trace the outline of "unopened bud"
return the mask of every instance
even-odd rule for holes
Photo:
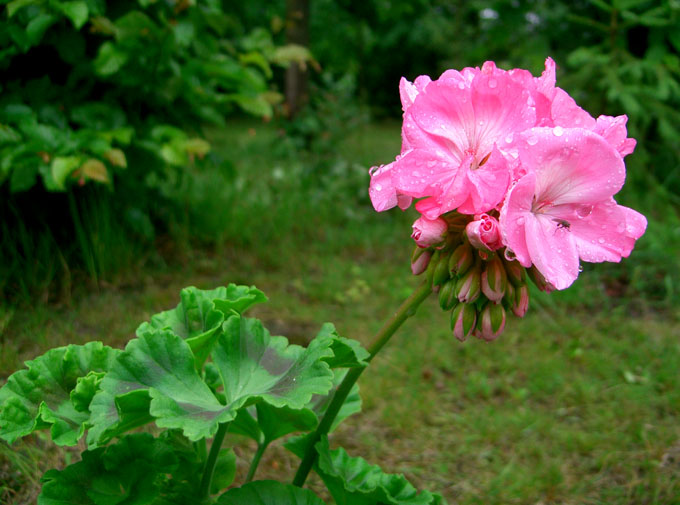
[[[451,310],[458,301],[456,295],[455,291],[455,287],[456,281],[452,279],[444,283],[439,292],[439,303],[442,310],[446,311]]]
[[[481,269],[478,263],[471,268],[463,275],[458,278],[455,289],[456,295],[459,301],[463,303],[472,303],[478,298],[481,292]]]
[[[466,225],[466,233],[472,246],[478,249],[490,252],[494,251],[502,247],[502,242],[500,226],[496,218],[485,213],[474,217],[477,218]]]
[[[411,260],[411,267],[413,275],[419,275],[423,273],[427,268],[429,264],[432,254],[430,250],[421,248],[416,246],[413,254]]]
[[[522,318],[526,313],[528,309],[529,305],[529,290],[526,284],[517,288],[514,293],[512,307],[512,312],[518,317]]]
[[[432,254],[428,265],[426,271],[426,276],[428,284],[432,286],[433,284],[433,279],[435,268],[437,267],[440,255],[440,251],[436,249]]]
[[[506,318],[505,310],[502,305],[491,302],[486,305],[479,316],[479,320],[476,327],[475,335],[485,340],[490,341],[494,340],[503,332],[505,324]]]
[[[481,289],[488,299],[496,303],[502,300],[505,293],[507,282],[507,274],[498,255],[493,255],[485,264],[485,268],[481,276]]]
[[[451,274],[460,276],[466,273],[468,270],[474,263],[474,251],[467,241],[465,241],[455,249],[451,255],[448,266]]]
[[[447,222],[441,218],[437,218],[432,220],[422,216],[414,222],[412,237],[420,248],[437,247],[442,246],[446,238],[448,226]]]
[[[449,257],[448,253],[440,253],[437,264],[434,270],[432,282],[433,286],[440,285],[449,279],[450,277],[449,271],[448,267]]]
[[[455,337],[460,341],[464,341],[475,329],[477,322],[477,312],[473,304],[459,303],[453,310],[451,316],[451,328]]]
[[[548,282],[538,269],[532,264],[531,268],[527,269],[527,275],[538,288],[540,290],[549,293],[555,290],[555,288],[552,284]]]
[[[506,271],[508,280],[516,287],[526,284],[526,270],[517,260],[509,261],[506,258],[503,262],[504,267]]]

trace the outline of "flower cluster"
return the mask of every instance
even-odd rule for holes
[[[430,265],[437,280],[433,259],[448,258],[448,281],[436,283],[444,307],[452,297],[465,307],[453,309],[455,334],[462,338],[472,332],[489,339],[501,332],[505,321],[504,304],[521,317],[528,306],[524,269],[542,290],[565,289],[578,277],[580,262],[618,261],[628,256],[646,227],[646,219],[636,211],[617,204],[613,198],[625,181],[624,157],[635,149],[635,140],[627,137],[626,116],[593,118],[563,90],[555,85],[555,63],[548,57],[543,74],[536,78],[524,69],[502,70],[489,61],[480,68],[446,71],[436,81],[422,75],[412,83],[402,78],[399,89],[403,108],[402,151],[393,163],[371,169],[370,197],[377,212],[397,206],[407,208],[417,198],[415,206],[421,217],[414,223],[412,236],[420,248],[413,260],[413,273],[422,273]],[[473,293],[481,291],[482,303]],[[513,278],[509,272],[523,272]]]

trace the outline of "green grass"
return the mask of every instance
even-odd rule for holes
[[[447,318],[433,298],[424,304],[360,380],[365,412],[346,421],[332,439],[390,472],[402,472],[418,486],[442,493],[453,504],[673,505],[680,502],[680,373],[679,313],[668,304],[661,313],[625,285],[612,283],[617,271],[635,271],[626,264],[589,267],[570,291],[548,295],[534,293],[529,314],[524,320],[510,319],[503,335],[493,343],[471,340],[462,344],[450,336]],[[122,348],[140,323],[155,313],[176,305],[180,288],[190,285],[209,288],[232,282],[256,285],[270,297],[270,303],[252,309],[275,334],[284,334],[297,343],[308,342],[324,321],[333,321],[341,334],[366,342],[418,282],[409,273],[411,214],[398,211],[374,214],[366,196],[367,166],[390,160],[400,147],[396,124],[368,125],[339,144],[336,162],[320,165],[312,159],[273,155],[277,142],[285,142],[272,127],[253,122],[212,133],[213,142],[233,160],[218,173],[201,173],[177,195],[191,204],[166,259],[123,274],[110,284],[101,283],[98,292],[74,282],[71,295],[58,306],[37,302],[30,306],[5,308],[0,313],[0,377],[4,377],[49,347],[98,339]],[[11,447],[0,446],[0,503],[33,503],[40,473],[48,467],[70,461],[74,454],[55,448],[38,436]],[[277,443],[262,463],[257,478],[292,476],[296,461]],[[241,474],[245,473],[253,447],[239,440],[237,450]],[[649,244],[663,244],[665,238],[655,235],[664,223],[656,223]],[[338,172],[331,180],[314,169]],[[654,248],[641,249],[651,262]]]

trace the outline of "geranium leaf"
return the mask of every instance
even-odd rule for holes
[[[90,417],[87,408],[83,409],[90,393],[84,390],[96,384],[92,383],[86,387],[84,383],[79,387],[79,379],[85,378],[91,372],[102,373],[108,370],[119,351],[106,346],[99,342],[92,342],[82,346],[74,345],[52,349],[42,356],[26,363],[28,369],[19,371],[12,375],[0,391],[0,436],[10,443],[17,439],[30,433],[35,430],[51,426],[53,441],[59,445],[74,445],[83,434]]]
[[[166,474],[172,472],[177,464],[177,459],[169,445],[147,433],[128,435],[117,444],[84,452],[80,461],[61,470],[49,470],[42,478],[43,485],[41,494],[38,498],[38,505],[95,505],[140,504],[151,503],[158,495],[163,485],[167,480]]]
[[[154,420],[149,413],[151,399],[147,389],[137,389],[118,396],[106,390],[100,390],[95,396],[90,404],[90,421],[91,427],[88,431],[87,441],[89,449],[93,449],[107,442],[114,437],[124,433],[130,429],[141,426]]]
[[[121,353],[100,385],[101,391],[94,398],[91,405],[94,436],[88,441],[94,446],[113,433],[120,433],[122,421],[120,400],[137,391],[147,391],[151,399],[148,411],[160,427],[181,429],[187,438],[194,441],[214,435],[219,424],[233,420],[241,406],[262,400],[276,407],[302,408],[314,394],[326,394],[332,386],[333,373],[323,359],[330,355],[329,342],[312,342],[309,348],[289,345],[284,337],[271,337],[259,321],[232,315],[224,324],[212,353],[224,388],[219,400],[194,367],[194,357],[188,343],[169,329],[153,329],[150,325]]]
[[[332,354],[328,342],[314,341],[306,348],[295,345],[289,345],[286,337],[272,337],[259,320],[232,316],[225,323],[217,345],[212,352],[213,359],[220,372],[227,404],[237,409],[250,400],[261,399],[275,407],[303,408],[311,399],[314,394],[326,394],[332,386],[332,372],[323,360]]]
[[[331,368],[342,368],[363,367],[369,365],[367,360],[371,354],[365,349],[361,345],[358,341],[339,336],[334,325],[327,322],[322,327],[319,333],[315,338],[322,340],[330,340],[333,356],[326,359]]]
[[[328,444],[328,440],[325,436],[315,447],[319,455],[315,469],[326,485],[338,505],[374,505],[378,504],[401,505],[432,505],[445,503],[442,497],[426,491],[419,492],[400,474],[386,474],[376,465],[370,465],[362,458],[352,458],[341,448],[331,451]]]
[[[231,283],[228,287],[221,287],[211,290],[201,290],[194,287],[184,288],[180,294],[180,304],[174,309],[154,315],[149,323],[143,323],[137,331],[138,335],[150,326],[157,329],[166,328],[171,329],[175,334],[186,340],[195,356],[197,368],[200,369],[207,358],[216,340],[221,325],[234,311],[241,313],[254,304],[266,301],[265,295],[254,287],[240,286]]]
[[[93,403],[97,402],[97,408],[111,413],[111,405],[113,398],[139,390],[146,390],[151,398],[149,411],[160,427],[181,428],[189,440],[196,440],[214,435],[220,422],[225,422],[233,419],[233,414],[220,403],[210,389],[200,377],[194,366],[194,357],[189,346],[183,339],[167,329],[157,330],[148,327],[139,337],[129,342],[101,383],[101,400],[94,398]]]
[[[217,502],[218,505],[324,505],[323,501],[315,495],[312,491],[274,481],[266,481],[256,481],[246,484],[239,488],[234,488],[229,490],[220,496]]]

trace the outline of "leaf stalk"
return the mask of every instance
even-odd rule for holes
[[[219,424],[218,430],[213,440],[204,469],[200,485],[200,498],[205,501],[210,495],[210,489],[215,467],[221,447],[228,429],[230,422]]]
[[[366,367],[358,367],[350,369],[335,393],[325,413],[316,430],[314,431],[293,481],[293,485],[300,487],[305,483],[307,477],[317,458],[315,446],[323,435],[327,435],[337,415],[354,385]],[[398,309],[382,326],[367,349],[370,353],[369,362],[374,358],[407,319],[415,314],[417,308],[432,292],[431,285],[426,279],[401,305]]]

